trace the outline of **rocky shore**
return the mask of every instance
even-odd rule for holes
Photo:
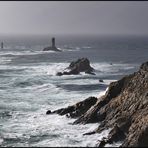
[[[99,133],[106,129],[112,129],[107,137],[102,138],[102,140],[98,142],[98,147],[103,147],[107,144],[111,144],[115,142],[122,142],[121,147],[148,147],[148,62],[146,62],[141,65],[139,70],[132,74],[128,75],[117,81],[110,84],[107,91],[105,95],[99,98],[94,97],[90,97],[82,101],[70,106],[53,111],[47,111],[46,114],[53,114],[55,113],[61,115],[65,115],[68,117],[76,119],[73,124],[100,123],[96,130],[89,133],[85,133],[85,135],[91,135],[89,134]]]

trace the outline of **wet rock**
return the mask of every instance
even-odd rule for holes
[[[58,76],[62,76],[64,74],[61,72],[57,72],[56,76],[57,75]]]
[[[112,129],[106,139],[105,136],[99,144],[100,148],[104,146],[108,143],[112,143],[115,142],[122,141],[121,147],[148,147],[148,62],[141,65],[138,71],[126,76],[119,80],[110,84],[106,93],[102,97],[98,98],[89,98],[72,106],[62,109],[61,109],[54,112],[63,115],[69,113],[69,116],[78,118],[74,122],[74,124],[101,123],[96,130],[89,133],[91,134],[95,133],[99,133],[106,129],[110,128]],[[70,67],[73,67],[75,63],[71,63]]]
[[[145,70],[143,71],[148,71],[148,62],[143,63],[140,67],[140,69]]]
[[[103,147],[107,144],[112,144],[112,143],[109,138],[108,140],[107,138],[103,137],[102,140],[99,140],[99,143],[97,147]]]
[[[86,72],[84,73],[95,75],[94,71],[93,73],[94,69],[90,66],[90,61],[86,58],[83,58],[79,59],[76,61],[71,62],[70,65],[65,69],[69,71],[59,72],[56,74],[57,76],[68,75],[76,75],[80,73],[81,72]]]
[[[61,50],[57,49],[59,48],[53,47],[51,46],[50,48],[50,46],[45,48],[44,47],[43,51],[54,51],[61,52]]]
[[[100,82],[104,82],[101,78],[99,81]]]
[[[78,117],[83,114],[91,107],[96,103],[98,99],[95,97],[90,97],[86,99],[71,106],[69,106],[66,108],[59,109],[52,112],[53,113],[55,113],[61,115],[66,115],[67,117],[74,118]],[[51,113],[50,111],[49,109],[49,113]]]
[[[49,110],[45,113],[47,114],[51,114],[52,113],[51,110]]]

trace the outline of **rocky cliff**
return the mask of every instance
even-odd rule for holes
[[[107,138],[103,138],[99,143],[98,141],[98,146],[101,147],[105,146],[107,143],[112,144],[110,143],[122,141],[121,147],[148,147],[148,62],[141,64],[139,71],[124,77],[118,81],[112,82],[109,86],[107,91],[105,95],[99,98],[90,97],[74,105],[68,107],[53,111],[53,112],[48,111],[47,114],[54,113],[61,115],[65,115],[68,117],[76,118],[73,124],[99,123],[101,123],[98,128],[94,131],[84,134],[90,134],[99,133],[106,129],[112,129],[109,134]]]

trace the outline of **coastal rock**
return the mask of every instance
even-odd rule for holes
[[[95,75],[95,73],[93,73],[94,70],[95,69],[90,66],[90,61],[86,58],[82,58],[80,59],[79,59],[76,61],[71,62],[70,65],[65,69],[70,71],[59,72],[56,74],[57,76],[68,75],[76,75],[80,73],[81,72],[86,72],[84,73]]]
[[[45,113],[47,114],[51,114],[52,113],[51,110],[49,110]]]
[[[56,51],[60,52],[62,51],[58,49],[58,48],[50,46],[51,47],[47,47],[42,50],[45,51]]]
[[[99,81],[100,82],[104,82],[101,78]]]
[[[66,108],[59,109],[52,112],[49,110],[45,113],[48,114],[53,114],[55,113],[61,115],[66,115],[68,117],[75,118],[81,116],[83,114],[91,107],[96,103],[98,99],[95,97],[90,97],[86,99],[71,106],[69,106]]]
[[[110,144],[116,142],[122,141],[121,147],[148,147],[148,62],[141,65],[139,70],[132,74],[126,76],[119,80],[120,81],[113,82],[109,85],[108,89],[105,95],[99,98],[95,98],[95,101],[91,105],[81,103],[85,101],[85,100],[80,103],[84,105],[83,107],[81,106],[76,109],[72,108],[69,110],[64,110],[67,108],[55,112],[63,115],[63,112],[63,111],[67,111],[64,114],[72,112],[72,111],[81,110],[80,114],[75,113],[77,118],[74,122],[74,124],[100,123],[99,127],[94,131],[90,134],[96,133],[100,133],[105,129],[112,129],[109,134],[108,137],[104,137],[100,142],[98,146],[101,147],[105,146],[106,144]],[[91,101],[93,99],[90,99],[90,103]]]

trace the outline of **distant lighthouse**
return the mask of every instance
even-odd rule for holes
[[[55,37],[52,37],[51,42],[51,46],[47,47],[44,48],[43,51],[56,51],[60,52],[62,51],[58,49],[55,44]]]
[[[3,49],[4,44],[5,43],[1,42],[1,49]]]
[[[52,41],[52,47],[55,48],[55,38],[53,36]]]

